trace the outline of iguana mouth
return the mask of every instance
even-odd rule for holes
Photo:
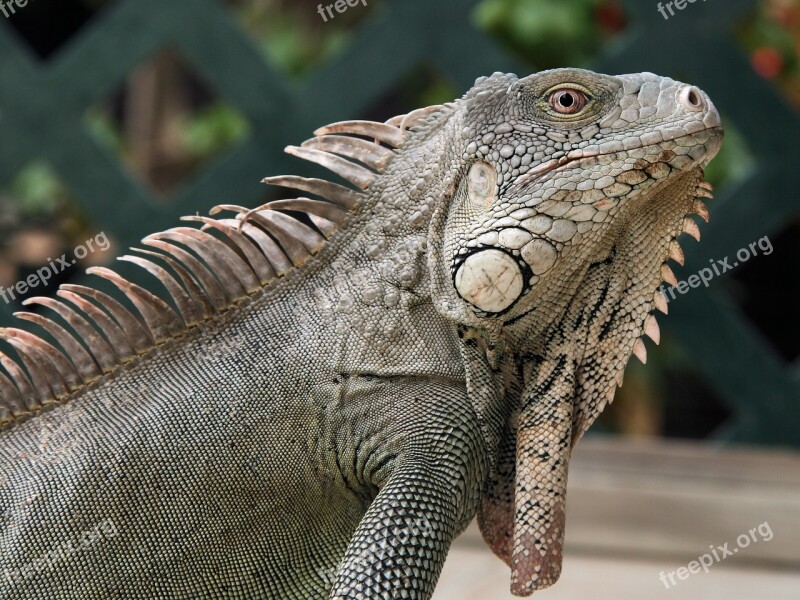
[[[687,134],[664,138],[657,142],[645,144],[632,145],[624,148],[620,142],[620,147],[607,151],[596,151],[574,150],[559,158],[541,164],[522,175],[514,182],[514,188],[537,181],[546,175],[554,172],[563,170],[571,164],[585,159],[601,157],[644,148],[652,148],[668,142],[673,142],[706,132],[711,132],[709,139],[705,144],[715,141],[715,148],[721,145],[725,130],[719,126],[709,127]],[[717,152],[709,151],[706,158],[700,166],[704,167]]]

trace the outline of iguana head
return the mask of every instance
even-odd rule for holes
[[[722,140],[720,115],[704,92],[692,86],[648,73],[613,77],[575,69],[558,69],[523,78],[497,74],[481,81],[465,97],[463,173],[447,219],[444,253],[456,293],[478,317],[489,319],[522,313],[558,286],[548,285],[609,254],[616,223],[637,197],[657,186],[667,186],[681,176],[706,165],[716,153]]]
[[[686,216],[695,211],[707,219],[707,210],[696,196],[710,196],[701,171],[720,149],[722,133],[720,116],[707,95],[696,87],[648,73],[610,77],[578,69],[558,69],[522,78],[500,74],[480,80],[461,102],[461,167],[446,214],[442,214],[443,236],[433,242],[440,277],[433,277],[434,300],[441,311],[465,325],[503,341],[514,356],[545,357],[557,343],[574,348],[565,352],[578,367],[571,435],[566,435],[565,464],[571,448],[611,397],[632,352],[644,359],[641,334],[659,335],[651,310],[663,307],[658,288],[662,280],[675,279],[665,261],[683,258],[676,239],[683,231],[699,237],[696,223]],[[563,515],[549,515],[551,521],[534,531],[531,511],[541,504],[520,481],[520,473],[545,471],[535,446],[543,430],[525,429],[543,421],[534,411],[541,398],[523,398],[515,416],[516,456],[516,464],[504,471],[517,479],[516,492],[500,491],[494,497],[513,496],[508,507],[499,502],[484,511],[482,526],[487,542],[513,567],[512,591],[525,595],[554,583],[560,571]],[[588,277],[593,265],[609,264],[603,277],[614,278],[613,286]]]

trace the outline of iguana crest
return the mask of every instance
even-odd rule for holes
[[[14,316],[42,327],[53,340],[49,340],[19,328],[0,328],[0,338],[13,347],[19,360],[0,351],[0,430],[8,428],[68,400],[140,355],[235,306],[240,300],[263,291],[275,280],[304,264],[324,246],[403,145],[409,133],[442,107],[432,106],[390,119],[385,123],[353,120],[335,123],[314,131],[314,137],[299,146],[288,146],[285,152],[327,168],[354,186],[350,187],[320,179],[291,176],[267,177],[263,182],[313,195],[273,201],[253,209],[232,205],[214,206],[211,216],[224,211],[234,213],[233,218],[183,217],[195,227],[177,227],[142,239],[143,248],[131,248],[137,254],[118,258],[141,267],[161,283],[173,301],[172,306],[148,290],[103,267],[91,267],[87,272],[108,280],[133,304],[134,311],[104,292],[82,285],[63,284],[57,293],[61,300],[44,297],[29,298],[22,304],[43,306],[57,313],[67,326],[34,312],[18,312]]]

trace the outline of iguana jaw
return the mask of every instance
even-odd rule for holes
[[[592,148],[571,151],[559,159],[551,160],[536,167],[517,180],[515,186],[529,185],[549,174],[561,173],[568,170],[571,164],[587,159],[622,154],[622,151],[604,152]],[[718,140],[717,150],[711,150],[707,158],[702,161],[701,167],[705,167],[716,154],[721,143],[723,135],[723,127],[713,126],[701,130],[695,133],[708,132],[714,140]],[[678,143],[682,140],[690,138],[692,135],[681,135],[677,136],[664,138],[660,144],[649,144],[635,143],[626,148],[625,151],[654,147],[671,142]]]

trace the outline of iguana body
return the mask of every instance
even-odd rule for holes
[[[721,138],[719,115],[702,91],[650,74],[610,77],[579,70],[556,70],[520,79],[500,73],[480,80],[465,97],[451,104],[424,109],[385,124],[350,122],[329,126],[292,153],[331,168],[360,190],[294,177],[267,180],[320,198],[282,201],[252,211],[232,206],[236,219],[204,220],[205,229],[179,228],[148,238],[136,261],[160,279],[172,299],[171,306],[103,268],[94,272],[113,281],[132,300],[133,310],[85,287],[63,286],[60,303],[38,299],[68,320],[75,334],[38,316],[21,315],[49,329],[51,343],[13,328],[1,335],[20,352],[18,362],[0,353],[0,516],[0,598],[429,598],[453,538],[477,515],[487,542],[512,568],[512,590],[521,595],[554,583],[560,571],[567,465],[572,447],[610,399],[631,353],[643,356],[642,334],[658,337],[652,310],[665,306],[656,289],[672,273],[662,264],[681,255],[674,240],[682,231],[697,232],[687,213],[706,211],[696,196],[710,196],[701,170],[717,151]]]

